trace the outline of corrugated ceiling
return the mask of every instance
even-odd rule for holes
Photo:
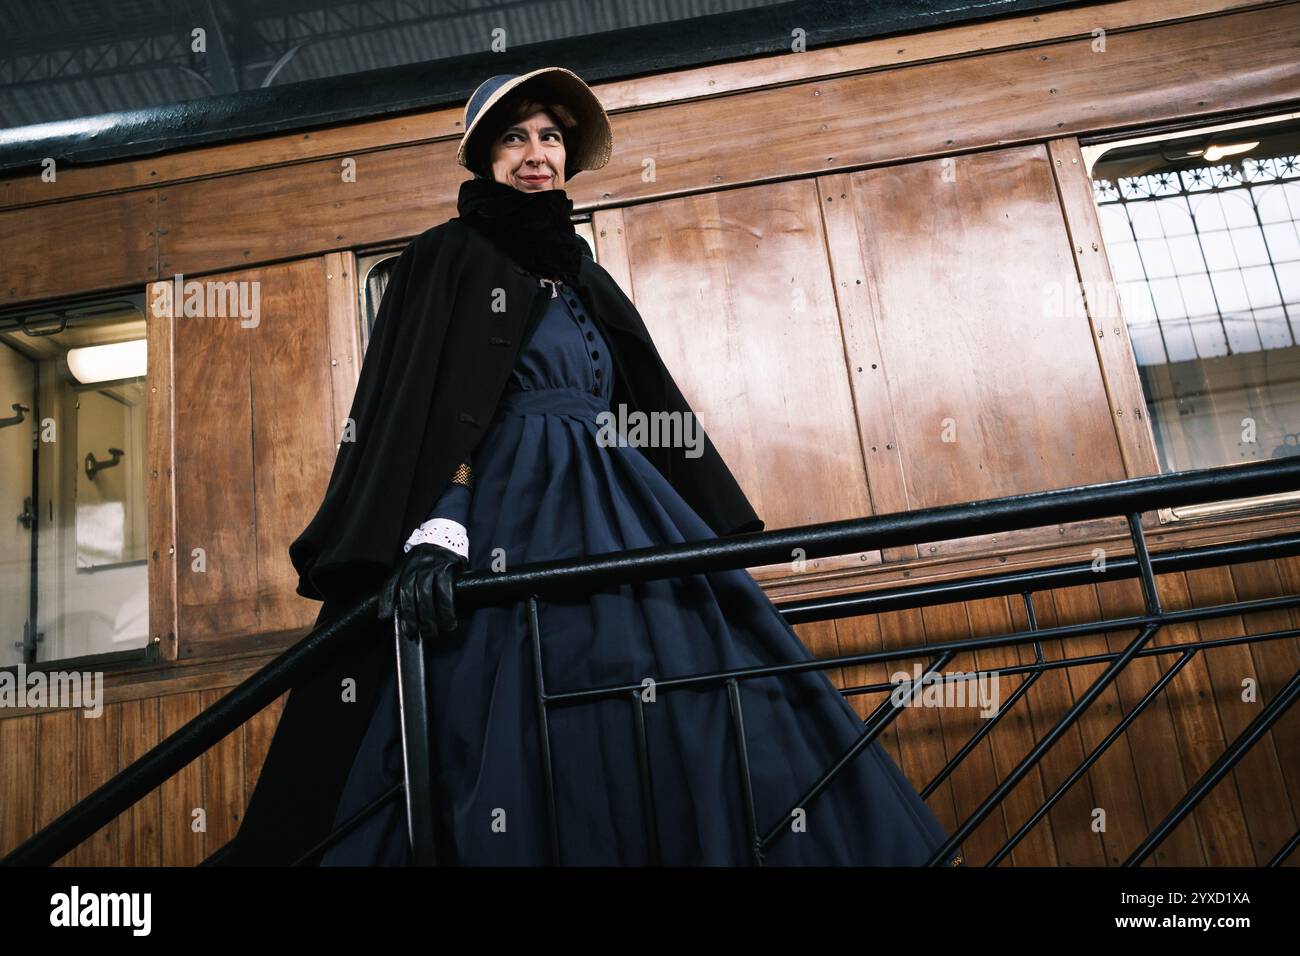
[[[55,0],[51,2],[1,0],[0,15],[0,124],[11,127],[189,101],[194,99],[489,51],[497,29],[511,47],[773,5],[785,0],[501,0],[362,0],[328,3],[305,0],[218,0],[174,3],[161,0]],[[191,50],[195,29],[205,31],[206,53]]]

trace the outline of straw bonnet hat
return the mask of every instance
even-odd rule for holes
[[[457,153],[457,162],[483,178],[492,178],[486,161],[487,141],[499,130],[501,110],[496,108],[514,92],[546,104],[558,104],[571,115],[555,117],[563,125],[566,155],[565,181],[570,180],[581,170],[600,168],[608,162],[612,147],[612,134],[606,113],[595,95],[583,80],[574,73],[561,67],[546,67],[520,75],[500,74],[485,80],[470,96],[465,108],[465,129]]]

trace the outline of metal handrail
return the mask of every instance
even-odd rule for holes
[[[1133,523],[1136,515],[1159,508],[1300,490],[1300,457],[1081,486],[886,515],[523,566],[510,572],[466,572],[456,583],[457,606],[503,603],[543,595],[585,593],[609,585],[786,562],[795,552],[810,558],[1124,515]],[[53,863],[288,690],[304,675],[365,636],[376,614],[377,595],[369,595],[334,620],[319,627],[0,860],[0,865],[47,865]],[[1132,563],[1113,558],[1109,574],[1150,578],[1161,560],[1142,551]],[[1058,587],[1060,576],[1079,573],[1078,565],[1052,570],[1022,584],[1021,591]],[[846,610],[798,601],[792,613],[839,615]],[[971,587],[999,587],[1000,575],[979,579]],[[1280,549],[1296,542],[1284,537],[1271,540]]]

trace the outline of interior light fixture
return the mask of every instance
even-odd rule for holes
[[[1259,141],[1221,145],[1211,145],[1204,151],[1203,158],[1209,162],[1216,162],[1225,157],[1246,152],[1259,146]]]
[[[145,339],[70,349],[66,356],[69,371],[79,383],[86,384],[140,377],[146,375],[147,363],[147,343]]]

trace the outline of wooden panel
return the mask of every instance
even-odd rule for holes
[[[835,653],[843,655],[877,652],[884,649],[883,641],[879,622],[875,616],[863,616],[827,622],[833,625],[836,644]],[[897,669],[882,663],[851,665],[841,668],[840,678],[844,683],[836,686],[855,687],[888,682],[892,672]],[[882,694],[852,695],[848,699],[863,720],[867,719],[885,698]],[[879,738],[896,762],[900,762],[897,720]],[[805,624],[795,630],[803,639]]]
[[[151,190],[77,200],[58,204],[0,211],[0,261],[4,262],[4,273],[0,280],[0,306],[149,281],[157,277],[156,194]]]
[[[830,556],[806,560],[796,572],[791,562],[749,568],[750,573],[761,582],[780,580],[798,581],[794,588],[801,591],[817,579],[832,575],[860,576],[865,568],[878,567],[880,563],[879,549],[840,556]],[[597,212],[593,217],[593,231],[599,263],[630,298],[635,294],[627,236],[625,209],[615,208]],[[689,378],[689,372],[674,372],[674,378],[683,389]],[[726,441],[726,436],[710,431],[711,441]]]
[[[832,268],[848,375],[852,390],[860,447],[865,458],[873,515],[908,511],[902,461],[896,431],[898,423],[887,381],[878,327],[883,321],[876,276],[864,267],[866,256],[863,244],[865,224],[858,220],[852,177],[844,173],[818,178],[818,187],[829,259]],[[895,549],[901,557],[917,557],[917,545]]]
[[[1141,810],[1141,796],[1134,774],[1133,758],[1127,738],[1121,737],[1112,743],[1087,772],[1087,783],[1097,802],[1095,808],[1104,812],[1104,828],[1098,833],[1105,852],[1105,864],[1112,866],[1121,865],[1133,847],[1137,846],[1157,821],[1147,820]],[[1119,688],[1112,682],[1080,717],[1076,725],[1085,754],[1091,754],[1127,713]],[[1052,597],[1061,626],[1098,620],[1102,616],[1096,588],[1090,585],[1053,591]],[[1072,700],[1079,700],[1105,672],[1108,664],[1072,667],[1066,673]],[[1105,633],[1080,635],[1061,643],[1071,658],[1105,654],[1109,649]],[[1084,825],[1081,818],[1076,825]]]
[[[119,818],[122,846],[121,866],[158,866],[162,864],[161,823],[161,793],[156,788],[127,809]],[[155,698],[121,703],[122,719],[120,754],[121,767],[125,769],[160,743],[159,701]]]
[[[1227,745],[1217,711],[1213,704],[1213,690],[1204,654],[1197,654],[1169,685],[1167,692],[1187,780],[1198,780],[1225,750]],[[1247,866],[1256,863],[1239,793],[1226,779],[1205,797],[1193,812],[1203,840],[1207,864],[1211,866]],[[1162,575],[1156,580],[1162,606],[1169,610],[1191,607],[1185,574]],[[1161,628],[1152,644],[1171,644],[1197,641],[1198,635],[1196,624],[1171,624]],[[1170,808],[1161,808],[1161,819]]]
[[[1130,728],[1128,735],[1142,790],[1148,823],[1152,826],[1161,821],[1224,747],[1212,701],[1204,659],[1193,659]],[[1213,801],[1204,801],[1166,840],[1153,856],[1156,866],[1225,865],[1229,858],[1249,858],[1249,842],[1240,823],[1241,808],[1233,790],[1218,786]],[[1131,708],[1175,662],[1173,657],[1135,659],[1118,681],[1125,710]],[[1134,614],[1142,612],[1141,590],[1136,583],[1098,585],[1106,614]],[[1186,589],[1181,575],[1166,575],[1156,579],[1162,603],[1167,608],[1186,607]],[[1151,641],[1152,647],[1197,640],[1195,624],[1163,627]],[[1112,650],[1119,651],[1134,637],[1133,632],[1108,635]],[[1241,839],[1241,848],[1225,850],[1225,840]],[[1236,813],[1237,823],[1223,817]]]
[[[992,747],[986,736],[968,753],[949,777],[958,821],[963,822],[983,803],[992,788],[990,782],[996,779]],[[937,713],[945,763],[953,758],[982,728],[982,722],[975,708],[936,706],[927,708]],[[965,604],[951,604],[921,609],[925,644],[968,639],[972,636]],[[965,859],[973,863],[986,861],[1007,841],[1009,834],[1004,805],[994,809],[963,842],[962,849]],[[958,666],[949,666],[940,675],[956,670]],[[970,664],[961,664],[962,669],[968,669]]]
[[[153,307],[165,292],[164,283],[151,283],[146,290],[147,387],[146,418],[148,469],[146,483],[148,515],[148,609],[151,640],[159,649],[164,660],[175,660],[177,655],[176,595],[177,575],[175,491],[174,472],[175,452],[173,322],[169,310]]]
[[[250,365],[253,431],[252,442],[256,515],[257,633],[313,626],[320,605],[296,595],[298,576],[289,558],[288,546],[308,524],[322,500],[334,462],[339,431],[329,419],[337,406],[328,325],[320,321],[327,312],[325,263],[319,259],[260,270],[240,276],[246,281],[261,282],[262,321],[250,331]],[[345,388],[348,406],[355,386]]]
[[[16,847],[32,834],[36,817],[36,789],[37,763],[36,754],[37,718],[33,716],[0,720],[0,820],[0,855],[7,853]]]
[[[1300,556],[1292,556],[1279,559],[1272,562],[1277,571],[1279,584],[1285,594],[1300,594]],[[1290,613],[1291,625],[1295,627],[1300,627],[1300,609],[1292,609]],[[1298,652],[1300,652],[1300,638],[1295,638],[1294,643]],[[1300,771],[1300,767],[1296,767],[1296,771]]]
[[[932,161],[853,174],[851,181],[867,271],[874,277],[880,300],[880,350],[895,413],[908,507],[913,509],[1122,478],[1124,472],[1086,324],[1045,310],[1044,295],[1053,288],[1079,293],[1044,148],[1031,146],[961,157],[954,164]]]
[[[84,799],[114,776],[120,770],[119,749],[122,709],[122,704],[106,704],[99,718],[78,718],[78,752],[77,756],[78,800]],[[76,866],[120,866],[122,859],[122,820],[120,816],[108,823],[76,848],[74,858]]]
[[[108,705],[100,718],[85,718],[78,709],[0,720],[0,856],[8,852],[187,723],[229,691],[224,689],[146,698]],[[286,694],[128,809],[55,865],[104,866],[193,866],[230,839],[237,830],[285,703]],[[195,809],[207,810],[207,834],[192,829]]]
[[[899,767],[919,791],[942,772],[949,758],[938,708],[922,707],[909,707],[895,722],[899,752]],[[878,614],[882,649],[897,649],[927,642],[925,626],[921,610],[909,609]],[[950,774],[936,788],[926,803],[950,834],[966,817],[958,812],[953,778]],[[914,664],[919,663],[923,671],[930,662],[928,657],[890,661],[887,671],[912,674]],[[969,845],[959,848],[964,855],[969,855]]]
[[[237,174],[220,179],[221,201],[214,202],[211,181],[198,181],[159,189],[161,275],[201,273],[376,243],[419,233],[453,216],[460,183],[470,175],[454,161],[456,143],[437,143]],[[355,159],[355,176],[345,179],[344,162]]]
[[[243,755],[243,729],[241,726],[221,740],[204,754],[201,761],[204,792],[203,806],[206,812],[205,856],[211,854],[234,838],[242,821],[245,804],[245,789]],[[202,707],[205,711],[225,695],[226,691],[203,691],[200,696]]]
[[[1046,861],[1049,865],[1070,866],[1104,866],[1107,858],[1099,836],[1092,828],[1093,810],[1103,803],[1094,792],[1092,777],[1086,776],[1064,793],[1038,825],[1049,827],[1055,850],[1055,859]],[[1035,742],[1042,741],[1064,717],[1075,702],[1069,677],[1062,669],[1045,670],[1029,694],[1017,707],[1024,707],[1029,719],[1029,731]],[[1037,764],[1043,793],[1049,796],[1075,771],[1087,753],[1077,721],[1063,733]],[[1053,628],[1063,623],[1054,600],[1055,591],[1034,595],[1034,607],[1038,627]],[[1062,640],[1041,641],[1044,660],[1059,660],[1071,655]],[[1012,612],[1018,629],[1027,628],[1027,616],[1018,605]],[[1036,789],[1038,785],[1022,781],[1021,788]],[[1032,656],[1022,652],[1022,663]],[[1016,820],[1014,829],[1018,829],[1023,820]]]
[[[1176,746],[1177,736],[1170,698],[1171,690],[1167,688],[1128,728],[1126,736],[1141,797],[1141,806],[1126,808],[1129,813],[1143,812],[1148,830],[1158,824],[1195,780],[1188,778]],[[1124,714],[1128,714],[1174,663],[1173,657],[1137,657],[1129,664],[1115,682]],[[1152,854],[1149,866],[1205,866],[1206,861],[1196,820],[1191,819],[1175,830]],[[1143,610],[1141,591],[1136,581],[1100,583],[1096,586],[1101,613],[1113,617],[1141,614]],[[1134,631],[1106,632],[1107,647],[1112,652],[1121,652],[1136,636]],[[1152,643],[1167,643],[1158,634]]]
[[[1032,732],[1030,715],[1023,696],[1003,717],[988,736],[998,780],[1004,779],[1016,768],[1037,742]],[[1041,765],[1030,770],[1019,784],[1005,798],[1002,809],[1008,836],[1015,834],[1046,799],[1049,793],[1044,786]],[[1019,620],[1012,615],[1008,598],[994,598],[966,603],[972,636],[979,637],[1005,633],[1026,627],[1022,614]],[[1028,832],[1000,865],[1024,865],[1045,866],[1057,863],[1051,828],[1040,819]],[[962,657],[954,659],[955,669],[994,669],[1033,662],[1033,650],[1023,647],[979,652],[974,655],[974,666],[968,668]],[[1012,696],[1030,675],[1013,677],[998,675],[994,687],[998,706],[1006,706]],[[987,790],[992,791],[994,783],[991,779],[983,782]],[[970,863],[982,863],[986,861],[973,859]]]
[[[205,858],[205,834],[193,829],[194,809],[204,806],[204,782],[203,773],[204,757],[192,761],[163,783],[160,789],[160,833],[163,864],[169,866],[195,866]],[[159,698],[160,737],[164,740],[200,714],[200,692],[173,694]]]
[[[1258,707],[1275,700],[1287,682],[1300,668],[1300,639],[1293,638],[1259,643],[1251,648],[1252,661],[1259,680]],[[1234,592],[1239,600],[1253,600],[1275,595],[1300,593],[1294,578],[1289,579],[1282,573],[1278,562],[1266,561],[1233,566],[1230,570]],[[1293,817],[1300,820],[1300,712],[1293,707],[1271,728],[1270,736],[1282,762],[1281,771],[1288,781]],[[1250,615],[1244,622],[1244,633],[1262,633],[1296,627],[1300,622],[1300,611],[1293,609]],[[1300,860],[1292,859],[1289,865],[1300,866]],[[1292,567],[1298,559],[1292,557],[1288,562]],[[1240,691],[1240,674],[1236,685]]]
[[[190,644],[216,634],[257,632],[256,541],[250,369],[253,329],[242,328],[238,318],[185,317],[174,320],[174,386],[177,600],[178,654],[191,654]],[[241,275],[218,277],[223,280],[245,278]]]
[[[1083,286],[1092,336],[1127,477],[1160,474],[1151,426],[1127,327],[1105,247],[1091,181],[1087,173],[1077,139],[1071,138],[1048,142],[1049,155],[1079,279]]]
[[[78,776],[76,770],[78,763],[78,726],[81,721],[95,718],[85,718],[82,711],[64,710],[37,718],[35,722],[35,745],[40,755],[40,760],[36,775],[36,830],[41,829],[56,819],[75,804],[78,798]],[[74,865],[76,850],[57,860],[54,866]],[[0,787],[9,788],[8,779],[0,774]]]
[[[357,294],[357,285],[362,279],[357,273],[357,259],[352,251],[325,255],[327,311],[327,329],[333,402],[333,421],[337,430],[336,437],[342,434],[342,425],[350,410],[358,379],[362,359],[360,337],[361,327]],[[336,448],[342,443],[335,441]]]
[[[856,433],[833,290],[825,258],[816,186],[807,180],[703,195],[625,209],[622,224],[635,300],[662,357],[769,530],[866,514],[871,507]]]
[[[318,607],[295,594],[297,576],[288,557],[288,545],[308,523],[327,485],[335,450],[331,366],[326,324],[319,319],[327,310],[325,268],[320,259],[224,275],[205,281],[232,282],[257,293],[260,312],[256,318],[186,318],[175,320],[176,486],[178,525],[178,614],[182,657],[248,643],[251,636],[311,627]],[[205,548],[207,571],[194,571],[194,548]]]
[[[607,111],[614,112],[691,99],[701,99],[821,77],[906,64],[1068,37],[1089,37],[1100,24],[1112,36],[1132,27],[1197,17],[1261,4],[1248,0],[1127,0],[1113,3],[1014,16],[909,34],[905,40],[892,37],[806,50],[794,55],[780,54],[591,85]],[[335,155],[355,155],[377,148],[461,136],[463,104],[412,114],[263,137],[253,141],[202,147],[91,167],[61,169],[56,183],[43,183],[38,172],[0,183],[8,191],[3,203],[36,203],[96,192],[141,187]]]

